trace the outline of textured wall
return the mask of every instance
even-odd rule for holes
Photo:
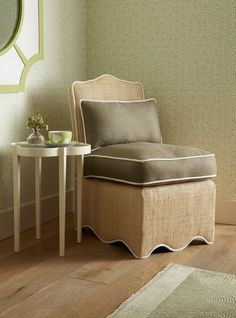
[[[14,141],[25,140],[29,133],[25,126],[26,119],[29,115],[39,109],[49,114],[49,121],[50,129],[70,129],[70,123],[67,93],[67,89],[70,83],[78,78],[85,79],[86,49],[86,0],[72,0],[68,1],[54,0],[44,1],[44,27],[45,59],[37,63],[31,68],[26,81],[26,89],[24,93],[8,94],[0,94],[0,213],[12,208],[12,165],[9,144]],[[53,159],[47,159],[43,161],[43,196],[48,195],[52,195],[58,192],[58,184],[57,161]],[[32,159],[24,159],[22,162],[22,202],[27,203],[34,200],[34,184]]]
[[[87,0],[87,77],[92,78],[104,73],[111,73],[121,78],[142,81],[147,97],[154,96],[158,101],[162,132],[165,142],[186,145],[193,145],[210,150],[216,154],[218,166],[218,197],[228,200],[236,198],[236,89],[235,65],[236,61],[236,33],[235,29],[236,13],[236,0],[101,0],[97,1]]]

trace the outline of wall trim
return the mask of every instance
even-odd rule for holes
[[[48,196],[42,199],[42,224],[56,218],[58,218],[59,210],[59,194]],[[21,205],[21,232],[35,227],[35,201],[32,201]],[[0,214],[0,240],[2,240],[13,235],[13,208],[7,210]],[[74,209],[74,191],[70,190],[66,194],[66,213],[71,213]]]
[[[216,203],[216,223],[229,224],[236,225],[236,201],[230,201],[218,200]]]
[[[216,203],[216,223],[229,224],[236,225],[236,201],[228,201],[218,200]],[[58,218],[59,204],[59,194],[48,196],[42,199],[42,224],[56,218]],[[35,201],[32,201],[21,205],[21,232],[35,227]],[[7,210],[0,214],[0,240],[2,240],[13,235],[13,208]],[[68,190],[66,197],[66,213],[71,213],[74,209],[74,190]]]

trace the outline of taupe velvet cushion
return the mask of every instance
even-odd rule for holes
[[[206,151],[195,148],[171,145],[142,142],[135,142],[137,143],[121,144],[106,146],[95,150],[89,155],[85,157],[85,168],[84,175],[88,177],[120,182],[143,186],[184,182],[190,181],[207,179],[216,176],[216,164],[214,155]]]
[[[91,144],[92,149],[108,145],[135,142],[152,142],[161,143],[161,136],[156,102],[153,98],[148,100],[132,101],[103,101],[81,100],[81,106],[87,143]]]

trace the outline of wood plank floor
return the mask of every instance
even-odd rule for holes
[[[83,231],[83,244],[76,244],[76,234],[73,228],[73,216],[69,215],[67,221],[66,246],[66,258],[58,258],[58,224],[56,220],[43,225],[43,238],[39,242],[34,239],[35,231],[31,230],[22,233],[22,251],[17,254],[13,254],[13,239],[11,238],[0,242],[0,317],[9,318],[45,318],[49,317],[58,318],[99,318],[106,317],[126,299],[140,288],[169,263],[173,262],[205,269],[226,272],[236,274],[236,226],[222,225],[216,225],[216,237],[214,245],[198,244],[194,243],[184,250],[179,252],[168,252],[163,248],[154,253],[146,260],[136,260],[123,244],[105,244],[99,241],[89,230]]]

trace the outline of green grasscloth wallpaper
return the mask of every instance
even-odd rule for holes
[[[68,129],[70,122],[67,93],[68,86],[75,80],[82,80],[93,78],[104,73],[110,73],[118,77],[133,81],[141,81],[144,86],[146,97],[155,97],[158,102],[161,126],[164,142],[195,146],[208,149],[215,153],[218,165],[217,192],[218,198],[222,200],[236,200],[236,42],[236,0],[70,0],[66,1],[56,0],[44,0],[44,36],[45,58],[34,65],[27,78],[25,92],[14,94],[0,94],[0,217],[12,213],[12,163],[9,143],[19,140],[24,140],[29,133],[24,126],[27,116],[38,109],[49,113],[50,129]],[[43,197],[55,195],[58,191],[58,177],[56,160],[50,159],[43,162]],[[34,200],[34,192],[33,165],[30,159],[24,159],[22,166],[22,203],[26,205]]]
[[[236,68],[236,2],[232,0],[96,0],[87,0],[87,79],[106,73],[110,73],[124,79],[143,82],[146,97],[155,97],[158,101],[162,134],[165,143],[170,143],[195,146],[211,150],[216,156],[218,165],[217,190],[218,199],[229,200],[236,200]]]
[[[86,0],[72,0],[68,1],[54,0],[44,0],[44,59],[35,64],[31,69],[26,80],[26,87],[25,92],[9,94],[0,94],[0,215],[12,211],[13,200],[12,195],[12,161],[9,143],[14,141],[25,140],[30,131],[27,131],[25,124],[28,116],[39,109],[43,112],[49,114],[49,126],[51,130],[60,129],[70,129],[70,117],[69,112],[67,90],[70,84],[75,80],[79,78],[85,80],[86,48]],[[52,196],[58,193],[58,182],[57,161],[51,158],[43,160],[43,197],[48,196]],[[26,205],[34,200],[34,177],[33,160],[25,158],[22,162],[22,204]]]

